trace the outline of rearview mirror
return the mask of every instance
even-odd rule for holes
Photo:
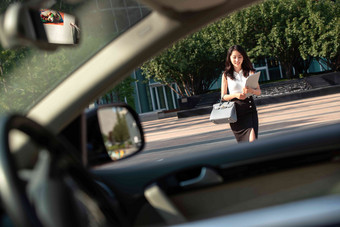
[[[60,46],[71,46],[79,43],[80,31],[76,17],[72,15],[49,9],[41,9],[39,10],[30,8],[22,3],[16,3],[9,6],[5,13],[0,18],[0,39],[1,43],[4,48],[12,48],[18,46],[23,46],[32,45],[42,49],[53,50]]]
[[[120,107],[116,106],[114,107],[100,108],[97,113],[99,124],[101,131],[102,137],[107,151],[112,160],[117,160],[133,154],[140,150],[142,143],[142,137],[136,121],[133,116],[126,107]]]
[[[110,105],[100,106],[97,108],[93,109],[86,113],[87,119],[88,162],[94,164],[116,161],[130,156],[142,150],[144,146],[144,137],[142,128],[138,116],[135,111],[125,104],[112,104]]]

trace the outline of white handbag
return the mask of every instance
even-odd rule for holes
[[[216,124],[233,123],[234,123],[237,121],[237,117],[235,103],[230,101],[226,102],[221,102],[214,104],[210,115],[210,121],[211,121]]]

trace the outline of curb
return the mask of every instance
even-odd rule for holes
[[[317,88],[299,92],[280,95],[255,99],[255,103],[257,106],[269,104],[286,102],[291,101],[302,99],[315,97],[320,96],[328,95],[340,92],[340,85],[336,85],[332,86],[320,88]]]
[[[270,104],[277,103],[281,103],[291,101],[308,98],[333,94],[338,93],[340,92],[340,85],[334,85],[329,87],[317,88],[313,89],[299,92],[280,95],[268,97],[259,98],[255,99],[255,102],[257,106],[265,105]],[[179,111],[177,113],[177,117],[180,118],[190,117],[200,115],[210,114],[211,112],[212,106],[207,106],[203,107],[199,108]]]

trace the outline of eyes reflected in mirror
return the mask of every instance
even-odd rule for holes
[[[127,108],[118,106],[112,107],[102,108],[98,109],[97,115],[100,128],[105,147],[109,155],[112,160],[118,160],[124,158],[133,154],[141,150],[143,144],[141,132],[136,121],[134,117]]]

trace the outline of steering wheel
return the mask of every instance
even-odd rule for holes
[[[45,128],[26,117],[18,115],[0,117],[0,195],[2,204],[5,211],[15,226],[47,226],[51,227],[98,226],[108,226],[125,225],[123,219],[117,213],[117,208],[110,201],[103,191],[84,167],[76,156],[74,148],[65,141],[55,135]],[[31,163],[34,167],[28,170],[17,167],[9,145],[9,135],[12,130],[18,130],[26,134],[35,145],[39,147],[35,164]]]

